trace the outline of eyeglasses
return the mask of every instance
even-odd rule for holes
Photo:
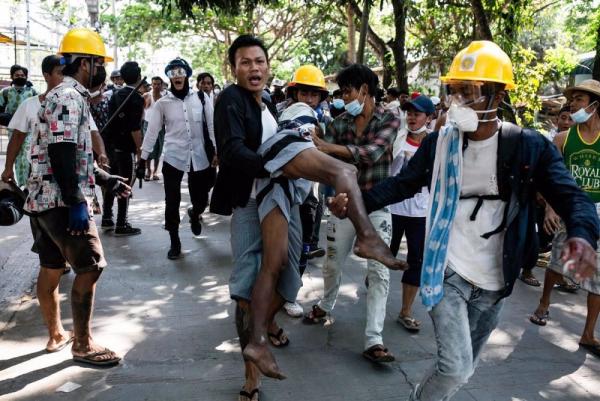
[[[187,77],[187,72],[184,68],[180,67],[176,67],[178,68],[174,68],[168,71],[166,74],[168,78]]]

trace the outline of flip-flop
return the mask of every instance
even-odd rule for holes
[[[545,313],[541,315],[537,313],[534,312],[529,318],[530,322],[537,325],[541,326],[545,326],[547,323],[548,318],[549,320],[549,311],[546,311]]]
[[[259,394],[259,390],[257,387],[250,392],[244,391],[246,390],[241,390],[239,393],[238,401],[244,401],[248,400],[249,401],[253,401],[253,398],[255,394]],[[246,400],[243,400],[242,397],[246,398]],[[255,401],[258,401],[258,397],[257,400]]]
[[[286,337],[285,343],[282,339],[282,335],[284,334],[284,329],[280,328],[277,333],[267,333],[269,340],[274,347],[278,348],[282,348],[288,346],[290,342],[288,337],[287,339]],[[273,339],[279,342],[278,346],[274,343]]]
[[[579,343],[579,346],[583,348],[589,352],[597,357],[600,357],[600,344],[596,343],[597,344],[587,344]]]
[[[579,285],[578,285],[574,283],[570,283],[565,281],[565,282],[558,284],[555,285],[554,288],[559,291],[569,293],[576,293],[579,288],[580,288]]]
[[[109,366],[118,364],[121,359],[112,351],[105,347],[102,351],[94,352],[89,353],[81,356],[73,355],[73,360],[77,362],[88,364],[96,366]],[[97,358],[111,353],[114,357],[107,359]]]
[[[157,175],[153,175],[155,176],[152,176],[152,180],[155,181],[161,180],[160,179]]]
[[[380,344],[376,344],[366,350],[362,353],[363,357],[373,362],[380,363],[387,363],[395,361],[395,357],[390,353],[387,348]],[[375,351],[383,351],[384,355],[377,356]]]
[[[409,316],[398,316],[397,321],[400,324],[408,331],[414,333],[419,331],[420,329],[421,322],[420,322],[413,318]]]
[[[540,287],[541,285],[541,283],[534,277],[523,277],[523,275],[519,276],[519,278],[521,281],[530,286],[536,287]]]
[[[53,347],[46,347],[46,352],[50,353],[54,353],[62,350],[74,340],[74,337],[72,333],[70,333],[70,336],[62,341],[58,343]]]

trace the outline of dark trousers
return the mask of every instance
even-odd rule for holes
[[[169,231],[177,231],[180,223],[179,209],[181,200],[181,183],[183,178],[184,172],[163,161],[162,173],[163,175],[165,195],[165,229]],[[214,185],[216,177],[216,169],[211,167],[198,171],[194,171],[192,167],[188,174],[188,187],[189,193],[193,207],[193,217],[198,218],[203,212],[208,205],[209,191]]]
[[[397,255],[402,238],[406,233],[408,252],[407,261],[410,268],[403,273],[402,282],[414,286],[419,287],[423,258],[426,221],[426,217],[409,217],[392,214],[392,238],[390,244],[390,249],[393,255]]]
[[[133,171],[134,157],[133,153],[124,151],[115,150],[109,152],[110,172],[111,174],[123,177],[129,180],[128,182],[131,183],[133,178]],[[118,198],[117,203],[118,204],[117,219],[116,226],[123,226],[127,223],[128,211],[129,197],[125,198]],[[113,207],[115,196],[108,193],[108,191],[104,191],[103,208],[103,219],[113,219],[113,214],[112,209]]]
[[[300,215],[302,226],[302,233],[303,243],[318,245],[321,220],[323,213],[323,203],[322,199],[317,199],[311,192],[305,201],[300,207]]]

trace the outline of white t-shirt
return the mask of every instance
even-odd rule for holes
[[[31,134],[33,131],[38,121],[38,111],[40,110],[41,104],[38,96],[33,96],[28,98],[20,104],[10,121],[7,129],[15,130],[14,129],[24,133]]]
[[[477,204],[477,198],[460,199],[449,238],[448,263],[453,270],[466,280],[480,288],[492,291],[497,291],[503,288],[502,258],[504,235],[504,231],[485,239],[481,235],[495,230],[502,222],[506,203],[501,200],[484,200],[482,205],[478,212],[474,221],[469,220]],[[468,140],[468,145],[463,154],[461,197],[477,195],[498,195],[497,168],[498,133],[490,138],[480,141]]]
[[[275,119],[267,107],[263,105],[263,108],[261,116],[262,126],[262,136],[261,143],[263,143],[271,137],[277,133],[278,126]],[[250,196],[253,200],[256,198],[256,180],[255,180],[252,187],[252,191]]]
[[[395,204],[390,205],[390,212],[395,215],[411,217],[426,217],[429,198],[429,192],[427,186],[424,186],[419,193],[415,194],[414,197]],[[405,138],[399,142],[398,149],[394,149],[394,157],[391,168],[391,176],[397,175],[413,156],[419,147],[419,144],[414,143],[407,134],[404,134]]]

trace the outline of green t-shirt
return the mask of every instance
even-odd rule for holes
[[[586,192],[595,203],[600,202],[600,132],[592,143],[586,143],[581,136],[578,125],[574,125],[568,132],[563,148],[563,154],[566,166],[569,170],[582,190]]]

